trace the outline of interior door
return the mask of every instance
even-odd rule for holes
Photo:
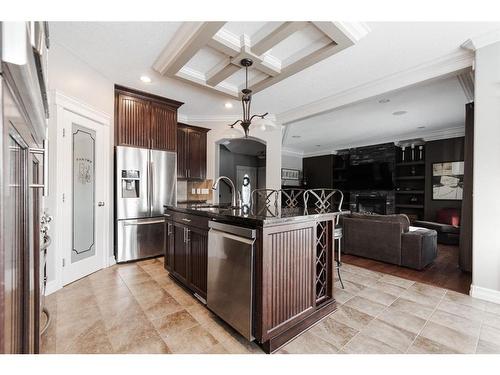
[[[65,184],[64,212],[62,225],[63,235],[63,265],[62,274],[63,286],[100,269],[105,265],[105,254],[110,250],[105,248],[106,236],[105,231],[108,227],[105,203],[106,191],[108,187],[108,179],[105,175],[107,161],[105,149],[109,147],[107,132],[103,125],[69,111],[64,111],[63,123],[65,136],[63,138],[64,154],[68,155],[63,166],[65,179],[69,183]]]

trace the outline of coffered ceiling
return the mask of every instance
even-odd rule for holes
[[[257,81],[266,82],[276,77],[256,68],[249,72],[256,93],[252,100],[253,113],[269,112],[286,125],[288,135],[284,136],[284,147],[306,153],[320,152],[379,139],[384,139],[423,134],[417,127],[426,126],[425,131],[436,132],[452,128],[463,132],[463,104],[467,101],[456,78],[472,65],[473,53],[461,47],[465,41],[500,29],[500,23],[476,22],[368,22],[369,32],[354,44],[264,88],[259,88]],[[316,22],[290,26],[288,22],[272,23],[259,22],[228,22],[217,24],[196,23],[197,27],[212,28],[208,37],[195,48],[178,35],[192,35],[190,40],[197,40],[192,33],[181,33],[180,30],[194,24],[182,22],[50,22],[51,34],[51,48],[62,52],[58,55],[72,54],[110,82],[149,92],[184,102],[179,112],[184,121],[201,124],[208,121],[225,126],[241,116],[241,106],[235,95],[243,83],[243,72],[232,62],[238,48],[250,46],[250,52],[254,54],[272,69],[280,61],[282,74],[288,58],[309,43],[311,49],[319,48],[333,39],[320,32]],[[275,27],[274,40],[285,38],[260,55],[251,48],[259,39],[259,31],[269,29]],[[221,81],[232,89],[224,93],[206,83],[207,74],[211,71],[212,84],[227,73],[227,69],[235,69],[234,73]],[[212,46],[224,44],[220,35],[235,35],[233,49],[223,52]],[[171,60],[176,61],[178,69],[174,75],[162,74],[155,70],[173,66],[165,52],[167,48],[172,48]],[[200,82],[194,82],[176,76],[185,69],[199,72]],[[286,38],[277,31],[280,27],[289,31],[298,26],[303,28]],[[425,85],[442,76],[452,79],[445,84]],[[383,107],[376,99],[385,97],[389,91],[391,102]],[[393,117],[392,112],[406,109],[407,115]],[[139,78],[143,75],[150,76],[152,83],[142,83]],[[182,59],[178,58],[185,49],[189,50]],[[178,48],[172,47],[175,40],[179,42]],[[340,29],[339,23],[329,22]],[[76,83],[79,79],[67,78]],[[389,111],[390,106],[399,107]],[[298,134],[302,138],[291,138]],[[221,73],[217,76],[216,66]]]
[[[245,84],[245,73],[241,63],[241,59],[252,59],[253,65],[249,72],[249,88],[256,93],[308,67],[353,45],[370,31],[365,23],[288,21],[288,22],[184,22],[153,64],[153,68],[161,74],[178,79],[237,98]]]

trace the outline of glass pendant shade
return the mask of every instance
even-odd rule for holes
[[[245,135],[243,133],[242,131],[231,126],[232,127],[230,127],[224,131],[224,138],[230,139],[241,138]]]

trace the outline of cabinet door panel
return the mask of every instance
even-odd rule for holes
[[[170,151],[176,151],[176,143],[177,115],[177,111],[168,106],[159,103],[153,102],[151,104],[151,147],[154,149]]]
[[[181,279],[184,283],[188,283],[188,263],[189,259],[188,248],[186,245],[185,236],[185,227],[176,223],[174,223],[173,227],[175,239],[173,257],[173,270],[176,276]]]
[[[184,179],[188,177],[187,174],[188,167],[187,160],[188,149],[187,148],[187,129],[183,128],[177,128],[177,175],[178,179]]]
[[[191,227],[189,229],[189,248],[190,260],[189,262],[190,266],[189,281],[193,289],[204,298],[206,298],[207,284],[207,273],[208,251],[208,231],[202,230]]]
[[[206,133],[200,132],[193,130],[189,130],[188,137],[188,158],[189,162],[188,169],[188,178],[195,179],[204,179],[206,175]]]
[[[117,145],[133,146],[146,148],[150,147],[150,105],[148,101],[138,98],[121,94],[117,94],[117,116],[116,121],[117,141]]]

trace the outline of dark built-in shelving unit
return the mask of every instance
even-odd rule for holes
[[[419,219],[423,219],[424,214],[425,194],[425,146],[423,146],[422,159],[418,160],[413,159],[420,159],[420,151],[412,153],[410,147],[405,147],[405,154],[403,159],[401,146],[397,148],[397,157],[395,177],[396,183],[396,203],[395,205],[397,213],[403,213],[408,215],[411,221]]]

